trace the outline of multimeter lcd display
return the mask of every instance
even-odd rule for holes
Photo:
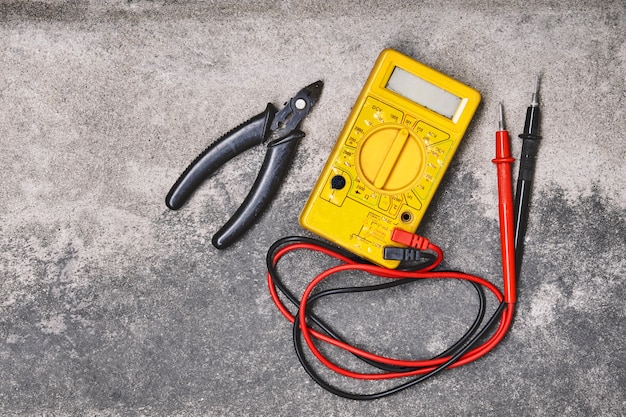
[[[480,101],[480,94],[475,90],[394,50],[386,49],[380,55],[353,108],[318,180],[300,216],[300,222],[303,227],[347,249],[365,259],[388,268],[397,268],[399,259],[385,259],[385,248],[399,245],[390,239],[395,228],[415,232],[456,149]]]
[[[462,100],[461,98],[420,78],[399,67],[395,67],[391,76],[386,86],[386,88],[408,99],[450,119],[452,119]]]

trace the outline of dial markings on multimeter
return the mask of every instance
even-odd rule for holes
[[[457,147],[480,101],[480,96],[477,91],[394,50],[388,49],[381,53],[365,84],[317,182],[300,216],[300,222],[303,227],[375,263],[390,268],[397,267],[398,261],[384,259],[383,247],[398,245],[391,241],[391,231],[396,227],[411,232],[416,230]]]

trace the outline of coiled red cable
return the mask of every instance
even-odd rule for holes
[[[412,360],[396,359],[378,355],[355,347],[315,330],[307,324],[307,314],[298,314],[298,323],[307,346],[319,361],[333,371],[350,378],[371,380],[401,378],[428,373],[447,361],[451,358],[446,357],[424,360]],[[437,254],[437,261],[422,271],[404,271],[392,270],[374,265],[360,263],[341,254],[311,243],[293,243],[280,248],[274,255],[272,262],[275,267],[281,258],[290,252],[300,250],[311,250],[323,253],[340,261],[342,263],[321,273],[310,282],[304,291],[300,300],[299,311],[306,312],[307,302],[317,285],[334,274],[348,270],[356,270],[387,279],[454,279],[470,281],[489,289],[499,302],[503,302],[504,298],[501,291],[489,281],[474,275],[458,272],[432,271],[443,261],[443,253],[436,245],[429,243],[428,248]],[[416,369],[406,372],[362,373],[349,370],[325,357],[315,345],[313,338],[332,345],[364,358],[389,365],[403,367],[411,367]],[[489,339],[479,346],[470,350],[447,368],[453,368],[467,364],[483,356],[495,347],[502,339],[510,326],[513,314],[513,307],[510,303],[504,311],[497,329]],[[297,319],[288,309],[281,300],[277,292],[272,274],[268,273],[267,278],[271,297],[277,307],[286,319],[293,323]]]
[[[272,299],[283,316],[293,324],[294,344],[299,359],[311,377],[324,388],[338,395],[359,400],[371,400],[396,393],[428,378],[445,369],[451,369],[473,362],[490,352],[504,337],[511,325],[516,297],[514,259],[514,241],[512,232],[513,216],[511,196],[512,190],[510,167],[513,160],[510,156],[507,132],[502,127],[496,134],[496,158],[492,161],[497,165],[503,273],[504,294],[492,283],[478,276],[459,272],[434,270],[443,261],[443,251],[425,238],[396,229],[392,235],[392,240],[422,251],[429,251],[435,254],[435,261],[420,270],[407,271],[393,270],[355,260],[348,254],[321,242],[315,244],[312,239],[300,238],[285,238],[274,244],[268,252],[267,263],[268,269],[267,280]],[[475,335],[471,331],[454,346],[435,358],[423,360],[410,360],[385,357],[353,346],[335,336],[326,327],[323,332],[315,330],[309,325],[310,316],[307,310],[308,301],[315,297],[314,290],[322,282],[333,275],[348,270],[358,271],[390,280],[453,279],[468,281],[478,289],[478,285],[489,290],[498,301],[500,305],[488,323]],[[323,253],[336,259],[341,263],[316,276],[307,286],[299,300],[280,283],[280,290],[292,303],[297,304],[298,314],[292,314],[280,299],[277,290],[277,264],[286,254],[298,250],[311,250]],[[375,394],[356,394],[342,390],[322,380],[306,362],[299,347],[298,334],[302,336],[309,350],[326,367],[343,376],[361,380],[378,380],[413,377],[410,381]],[[314,339],[347,351],[384,371],[374,373],[356,372],[334,362],[323,354],[315,344]],[[499,316],[499,325],[483,343],[477,344],[491,328]],[[482,312],[475,324],[480,325]]]

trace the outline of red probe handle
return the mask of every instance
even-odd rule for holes
[[[513,196],[511,174],[511,165],[514,161],[510,154],[510,145],[508,131],[504,130],[500,130],[496,132],[496,157],[491,161],[497,165],[499,208],[500,232],[504,288],[504,299],[506,303],[516,303],[515,263],[514,224],[514,213]]]

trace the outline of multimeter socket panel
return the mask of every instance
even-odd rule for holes
[[[370,261],[388,268],[397,268],[399,261],[384,259],[384,247],[399,246],[390,240],[394,227],[412,232],[416,230],[480,102],[480,94],[475,90],[392,49],[386,49],[379,56],[349,116],[300,216],[302,227],[349,250]]]

